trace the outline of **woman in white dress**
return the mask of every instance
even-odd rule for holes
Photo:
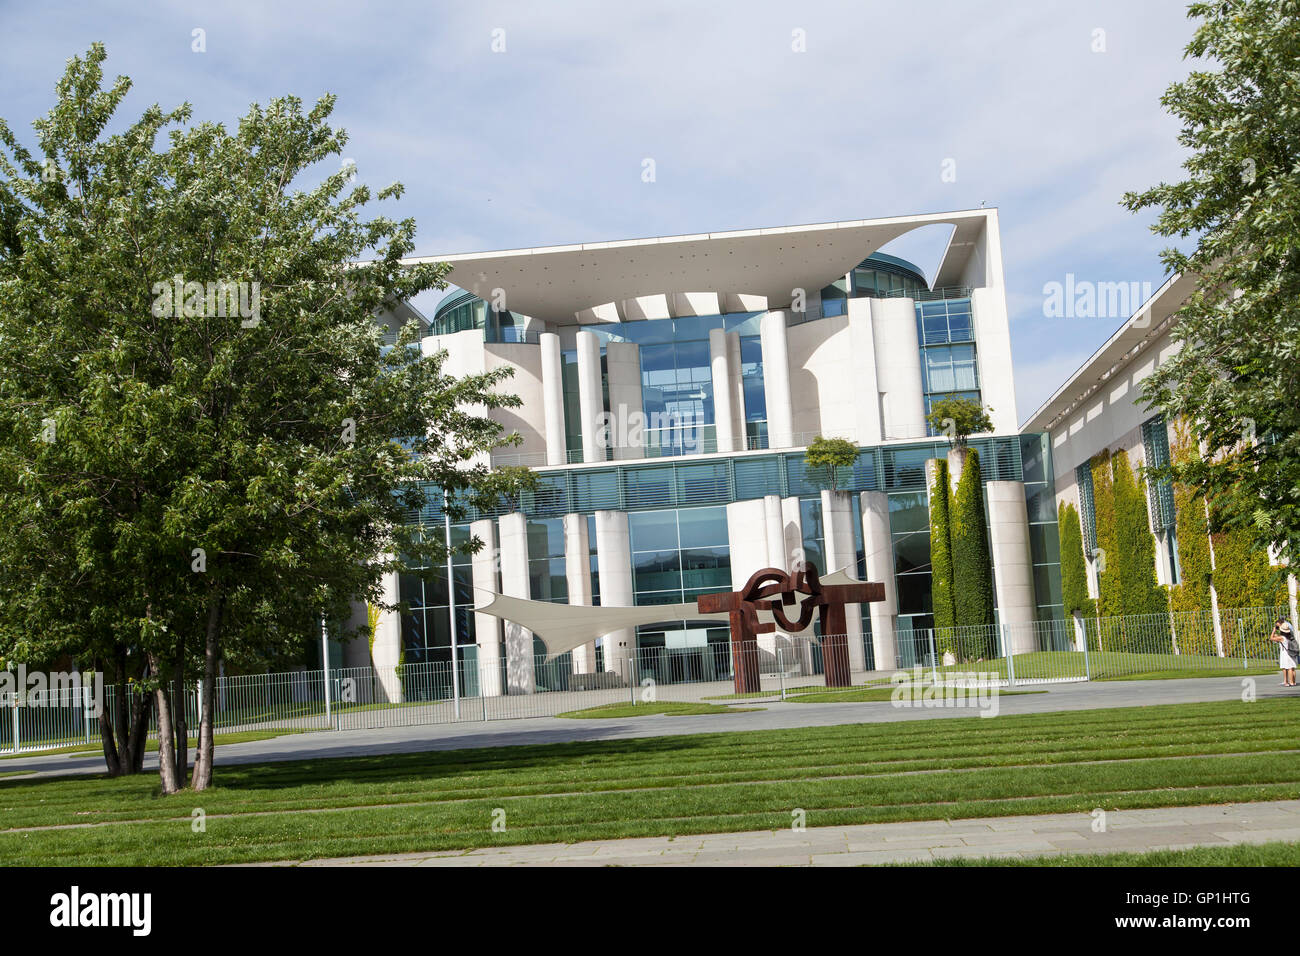
[[[1269,639],[1279,644],[1279,665],[1283,673],[1283,685],[1292,687],[1296,686],[1297,655],[1290,649],[1296,646],[1293,641],[1295,635],[1291,624],[1284,619],[1279,618]]]

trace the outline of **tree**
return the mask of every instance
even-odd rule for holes
[[[935,458],[930,474],[929,501],[931,576],[931,593],[935,629],[950,629],[957,624],[953,587],[953,561],[951,539],[950,504],[952,499],[947,461]]]
[[[1060,536],[1060,554],[1063,606],[1067,615],[1078,611],[1084,614],[1095,614],[1095,606],[1088,593],[1086,567],[1083,553],[1080,517],[1074,505],[1070,503],[1061,503],[1058,507],[1058,524]]]
[[[1106,619],[1124,614],[1119,578],[1115,561],[1118,550],[1118,533],[1116,519],[1113,466],[1109,449],[1105,449],[1090,459],[1096,529],[1096,552],[1093,556],[1097,573],[1098,590],[1097,615]]]
[[[1155,547],[1144,488],[1138,483],[1126,452],[1120,449],[1112,457],[1117,553],[1112,557],[1117,566],[1122,614],[1135,615],[1162,613],[1167,609],[1167,598],[1157,583],[1155,561]]]
[[[929,425],[938,433],[946,435],[960,448],[966,448],[968,437],[972,434],[986,433],[994,431],[994,426],[989,414],[991,408],[986,409],[980,402],[968,398],[950,395],[933,402],[926,419]]]
[[[991,564],[979,452],[972,449],[969,453],[955,492],[951,514],[952,559],[954,571],[953,593],[956,621],[959,626],[986,626],[994,624],[994,608]],[[990,638],[985,644],[981,656],[985,658],[993,656],[993,643]]]
[[[829,485],[832,491],[838,490],[839,469],[850,467],[856,462],[860,449],[852,442],[841,438],[828,438],[818,435],[809,444],[805,453],[805,463],[810,472],[819,476],[822,482]]]
[[[443,372],[444,354],[420,357],[413,323],[390,349],[373,317],[389,304],[442,284],[446,264],[403,265],[413,248],[414,221],[360,216],[367,202],[398,200],[400,184],[376,192],[350,183],[355,168],[338,162],[347,135],[327,125],[335,100],[325,96],[308,112],[293,96],[252,107],[233,132],[213,123],[189,124],[190,108],[151,108],[120,133],[105,135],[131,82],[103,86],[104,48],[69,63],[50,114],[35,124],[37,149],[32,152],[0,121],[0,429],[0,594],[9,612],[0,624],[0,655],[44,661],[56,653],[125,659],[151,695],[158,722],[160,777],[164,794],[185,787],[188,737],[181,703],[195,673],[204,687],[192,787],[203,790],[212,780],[214,678],[223,656],[271,654],[302,648],[322,620],[347,621],[353,601],[383,605],[382,577],[409,554],[432,564],[445,557],[441,536],[422,537],[405,519],[433,490],[450,489],[454,509],[497,503],[488,491],[487,451],[507,439],[483,411],[520,402],[498,392],[505,370],[458,378]]]
[[[1300,337],[1300,236],[1300,116],[1295,109],[1300,55],[1300,3],[1295,0],[1241,0],[1231,3],[1192,3],[1188,15],[1201,20],[1185,53],[1200,61],[1187,79],[1170,85],[1161,102],[1181,123],[1180,143],[1187,149],[1186,178],[1123,197],[1129,210],[1159,209],[1153,229],[1159,236],[1196,239],[1193,252],[1165,249],[1161,258],[1171,272],[1197,275],[1197,288],[1180,310],[1172,334],[1181,349],[1144,381],[1141,395],[1148,402],[1187,419],[1204,452],[1162,470],[1214,502],[1224,526],[1245,528],[1256,552],[1275,544],[1293,567],[1300,558],[1300,373],[1293,345]]]
[[[484,491],[490,494],[496,494],[504,501],[508,512],[514,512],[520,510],[523,494],[534,493],[538,490],[539,480],[537,473],[526,466],[501,466],[492,470],[488,476]]]

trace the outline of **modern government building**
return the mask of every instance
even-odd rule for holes
[[[389,322],[421,318],[425,354],[446,350],[446,370],[459,375],[509,366],[521,406],[492,414],[522,441],[493,454],[492,465],[529,465],[541,480],[511,513],[478,515],[452,529],[453,539],[481,538],[482,552],[455,558],[455,623],[463,693],[488,695],[549,689],[573,675],[616,674],[633,654],[662,681],[728,676],[727,622],[689,617],[655,620],[653,607],[687,604],[701,594],[737,589],[760,567],[792,568],[799,559],[885,585],[886,600],[847,609],[851,670],[891,669],[911,662],[903,635],[931,625],[929,526],[925,461],[946,455],[950,443],[926,425],[931,401],[953,393],[977,399],[991,410],[993,433],[971,437],[983,469],[998,621],[1009,624],[1061,618],[1055,471],[1047,432],[1018,429],[997,210],[981,209],[940,214],[432,257],[450,263],[453,291],[428,319],[404,307]],[[402,663],[449,661],[452,627],[445,576],[393,575],[386,589],[411,612],[382,614],[371,645],[360,639],[343,648],[341,664],[391,669]],[[495,594],[561,604],[645,607],[644,623],[603,634],[553,660],[544,635],[478,610]],[[932,280],[913,264],[878,250],[914,229],[945,226],[951,234]],[[805,470],[804,449],[815,436],[846,438],[858,448],[856,463],[839,474],[834,491]],[[760,635],[759,647],[809,673],[820,672],[819,648],[779,633]],[[419,519],[442,530],[441,496],[433,493]]]

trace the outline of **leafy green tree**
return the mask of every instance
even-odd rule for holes
[[[539,478],[536,472],[526,466],[500,466],[490,471],[484,490],[490,494],[496,494],[505,502],[508,513],[520,510],[523,495],[536,492],[539,485]]]
[[[1167,598],[1157,583],[1155,561],[1155,544],[1151,529],[1146,495],[1143,486],[1139,484],[1126,452],[1120,449],[1112,457],[1114,504],[1116,511],[1116,537],[1118,549],[1114,559],[1117,564],[1121,607],[1125,615],[1136,615],[1162,613],[1167,609]]]
[[[931,577],[931,589],[934,624],[937,629],[951,629],[957,624],[953,588],[954,582],[950,519],[950,505],[952,498],[947,462],[943,459],[935,459],[932,467],[929,495]],[[944,651],[951,649],[943,646]]]
[[[1098,587],[1097,612],[1100,617],[1115,617],[1123,614],[1122,594],[1116,560],[1119,544],[1116,516],[1113,469],[1109,450],[1103,450],[1090,460],[1093,483],[1097,554],[1093,557],[1098,574]]]
[[[838,490],[839,469],[851,467],[856,461],[860,450],[854,443],[845,439],[817,436],[810,443],[805,452],[805,463],[811,474],[816,476],[833,491]]]
[[[399,184],[374,193],[339,162],[347,135],[328,126],[332,96],[306,111],[295,97],[252,107],[233,132],[213,122],[190,125],[190,108],[149,108],[133,124],[114,119],[130,80],[103,85],[104,48],[69,61],[51,114],[35,123],[35,152],[0,124],[0,505],[0,595],[8,612],[0,623],[0,656],[43,661],[60,652],[103,660],[118,654],[152,694],[159,727],[161,787],[166,794],[186,786],[187,736],[181,699],[197,674],[204,686],[192,787],[203,790],[212,780],[214,678],[222,658],[300,649],[322,620],[347,621],[353,601],[383,606],[382,576],[409,554],[432,565],[445,556],[440,535],[423,537],[405,519],[433,488],[451,490],[454,509],[492,505],[485,454],[503,441],[500,427],[481,412],[520,401],[497,391],[506,371],[457,378],[443,372],[444,354],[421,357],[412,323],[390,349],[373,317],[389,304],[441,285],[445,264],[403,265],[413,248],[414,221],[361,217],[366,203],[399,199]]]
[[[972,449],[968,455],[954,495],[950,519],[954,584],[953,590],[956,621],[959,626],[990,625],[994,624],[994,606],[991,563],[979,453]],[[983,653],[969,656],[988,658],[993,656],[994,644],[991,639],[984,641]]]
[[[1300,224],[1300,114],[1296,109],[1300,54],[1300,3],[1295,0],[1239,0],[1191,3],[1188,15],[1201,21],[1185,51],[1197,64],[1186,79],[1169,86],[1162,105],[1183,124],[1178,140],[1187,152],[1184,178],[1123,197],[1129,210],[1159,209],[1153,230],[1164,237],[1196,240],[1192,252],[1169,248],[1161,256],[1169,271],[1198,276],[1197,287],[1180,311],[1172,335],[1181,348],[1142,383],[1143,399],[1187,420],[1206,453],[1173,463],[1165,471],[1194,488],[1217,507],[1225,527],[1246,528],[1256,552],[1276,544],[1293,566],[1300,561],[1300,371],[1294,344],[1300,336]]]
[[[926,418],[929,425],[938,433],[948,436],[957,447],[966,447],[969,435],[991,432],[995,429],[988,412],[993,410],[971,399],[950,394],[932,403],[931,410]]]
[[[1087,617],[1095,613],[1095,605],[1088,593],[1086,567],[1083,553],[1080,517],[1074,505],[1070,503],[1061,503],[1058,507],[1058,524],[1060,536],[1060,552],[1063,606],[1067,616],[1077,610]]]

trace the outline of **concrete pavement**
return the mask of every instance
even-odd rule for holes
[[[802,831],[766,831],[536,845],[269,863],[275,866],[686,866],[844,866],[923,862],[954,857],[987,858],[1032,857],[1070,853],[1113,853],[1279,841],[1300,842],[1300,800],[1257,803],[1109,811],[1101,818],[1079,813],[808,828]]]

